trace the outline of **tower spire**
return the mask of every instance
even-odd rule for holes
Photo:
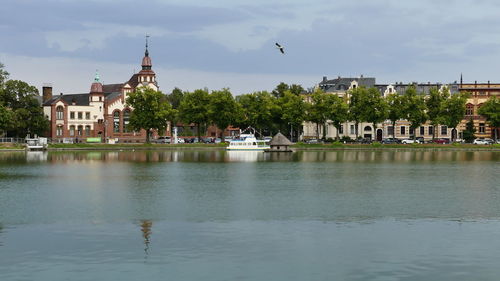
[[[94,82],[99,83],[100,82],[100,78],[97,68],[96,70]]]
[[[146,46],[145,51],[145,56],[147,57],[149,56],[148,47],[148,39],[150,36],[146,34],[146,44],[145,48]]]
[[[460,85],[464,84],[463,83],[463,76],[461,72],[460,79]]]

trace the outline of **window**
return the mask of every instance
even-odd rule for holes
[[[387,129],[387,134],[392,136],[393,134],[394,136],[394,127],[392,126],[388,126]]]
[[[99,97],[99,102],[102,102],[102,97]]]
[[[89,137],[90,135],[90,131],[91,129],[89,125],[85,126],[85,136]]]
[[[464,115],[470,116],[474,114],[474,106],[471,104],[467,104],[466,109],[466,114]]]
[[[123,132],[130,132],[129,127],[128,129],[130,117],[130,110],[126,109],[123,113]]]
[[[448,130],[447,126],[442,125],[441,128],[441,135],[446,135],[448,134],[447,130]]]
[[[56,131],[56,136],[61,136],[63,135],[63,131],[62,126],[57,126]]]
[[[400,134],[402,135],[406,135],[406,127],[405,126],[401,126],[400,129]]]
[[[422,126],[420,128],[420,134],[422,137],[425,133],[425,128],[426,127]]]
[[[56,109],[56,119],[59,120],[63,120],[64,118],[64,108],[62,106],[58,106]]]
[[[485,133],[485,123],[479,123],[479,133]]]
[[[89,120],[90,118],[90,112],[86,112],[85,115],[85,119]]]
[[[79,120],[83,119],[83,112],[78,112],[78,118]]]
[[[370,131],[373,129],[369,126],[365,126],[364,131]]]
[[[73,124],[71,127],[70,125],[70,129],[69,134],[70,136],[74,136],[75,134],[75,127]]]
[[[434,134],[433,129],[434,131],[434,127],[433,126],[429,126],[428,129],[428,133],[429,135],[433,135]]]
[[[82,136],[83,134],[83,126],[81,125],[77,127],[77,134],[78,136]]]
[[[120,131],[120,115],[119,111],[115,111],[113,115],[113,132],[115,132],[115,133]]]
[[[415,134],[414,130],[415,129],[411,127],[410,126],[409,131],[410,136],[413,136]]]
[[[70,119],[75,119],[75,112],[71,111],[73,112],[70,112]]]
[[[342,134],[344,133],[343,125],[340,125],[339,128],[339,132],[337,133]]]
[[[350,125],[350,133],[351,135],[355,134],[355,126],[354,125]]]

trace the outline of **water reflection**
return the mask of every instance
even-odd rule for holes
[[[152,228],[153,222],[150,220],[142,220],[141,223],[141,229],[142,235],[144,242],[145,248],[144,246],[145,260],[146,260],[149,254],[150,242],[150,237],[152,233]]]
[[[86,162],[142,162],[146,163],[155,162],[270,162],[287,162],[291,161],[308,162],[432,162],[445,161],[460,162],[483,161],[500,161],[500,152],[494,151],[378,151],[353,151],[349,150],[329,151],[300,151],[292,153],[267,153],[255,151],[175,151],[170,150],[166,151],[95,151],[65,152],[6,152],[0,153],[0,166],[7,163],[11,165],[42,162],[57,163]]]

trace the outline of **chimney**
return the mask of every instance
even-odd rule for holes
[[[323,76],[323,78],[322,82],[326,82],[327,80],[327,76]]]
[[[44,83],[42,89],[42,99],[43,103],[44,103],[52,98],[52,84]]]

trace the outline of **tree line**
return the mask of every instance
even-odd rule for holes
[[[47,132],[49,125],[49,121],[43,113],[43,109],[38,98],[40,96],[37,88],[19,80],[13,80],[9,79],[9,73],[4,70],[4,65],[0,63],[0,136],[20,137],[24,137],[29,134],[33,134],[42,135]]]
[[[159,99],[163,99],[168,108],[168,115],[162,122],[166,120],[170,121],[174,124],[181,122],[185,124],[194,124],[197,129],[197,135],[199,140],[207,127],[212,124],[223,130],[230,125],[242,128],[252,127],[261,135],[272,135],[278,131],[296,138],[301,134],[304,122],[311,122],[316,125],[317,139],[326,138],[326,132],[324,128],[330,124],[338,130],[343,123],[350,121],[357,125],[362,122],[371,123],[376,130],[377,125],[387,120],[391,121],[394,128],[397,120],[407,120],[410,124],[412,131],[428,121],[434,127],[433,136],[434,139],[437,125],[445,125],[450,128],[456,128],[465,116],[466,104],[469,93],[450,94],[449,89],[445,87],[441,89],[432,88],[428,95],[418,92],[415,86],[409,86],[403,94],[393,93],[384,98],[378,89],[359,87],[348,91],[344,98],[334,94],[326,94],[320,88],[306,93],[300,85],[280,83],[272,92],[260,91],[241,95],[234,97],[229,89],[216,90],[211,92],[207,89],[200,89],[190,92],[175,88],[171,94],[165,96],[159,95]],[[480,108],[479,112],[486,117],[493,127],[498,121],[498,100],[494,97]],[[142,89],[140,93],[153,92],[152,90]],[[322,126],[323,136],[318,135]],[[130,118],[134,119],[134,112]],[[129,104],[135,108],[134,104]]]

